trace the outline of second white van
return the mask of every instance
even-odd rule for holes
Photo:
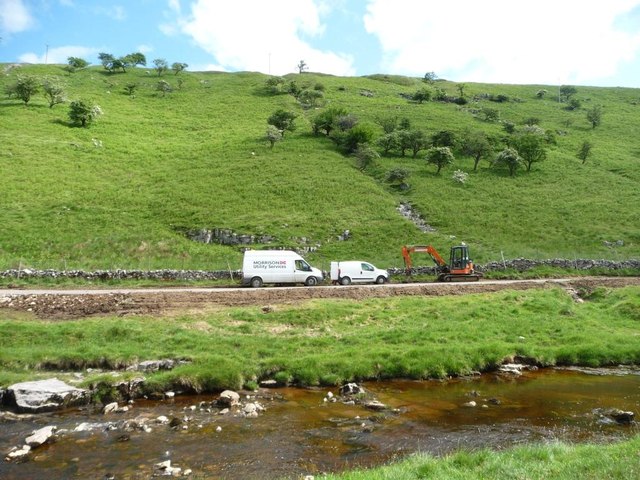
[[[385,270],[379,269],[370,263],[362,261],[343,261],[341,262],[331,262],[331,279],[333,283],[338,283],[342,285],[348,285],[352,283],[374,283],[381,284],[386,283],[389,279],[389,273]]]

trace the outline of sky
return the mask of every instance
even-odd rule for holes
[[[559,85],[618,86],[640,88],[640,0],[346,0],[0,0],[0,63],[66,63],[69,56],[83,58],[92,64],[99,64],[98,53],[103,52],[119,57],[136,51],[146,55],[148,67],[156,59],[189,64],[188,71],[257,71],[272,75],[282,75],[298,71],[298,64],[303,60],[309,71],[342,76],[361,76],[373,74],[403,75],[421,78],[432,71],[437,77],[458,82]]]

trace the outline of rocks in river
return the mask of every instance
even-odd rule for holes
[[[526,370],[537,370],[537,367],[529,365],[516,363],[506,363],[499,366],[497,371],[501,374],[515,375],[517,376],[522,375],[522,372]]]
[[[181,365],[190,363],[190,362],[183,360],[163,359],[158,360],[154,360],[144,361],[131,366],[126,369],[129,371],[154,372],[160,371],[171,370],[176,367]]]
[[[616,424],[626,425],[634,423],[635,414],[631,411],[624,411],[620,409],[614,408],[600,408],[593,411],[598,416],[604,421],[613,422],[618,423]]]
[[[217,400],[217,404],[224,407],[231,407],[236,406],[240,404],[240,397],[238,393],[230,390],[226,390],[222,392]]]
[[[69,385],[55,378],[52,379],[20,383],[9,386],[3,400],[5,405],[15,409],[19,413],[36,413],[52,411],[73,406],[83,405],[89,403],[89,395],[87,390],[77,388]]]
[[[355,383],[348,383],[342,386],[341,386],[339,391],[340,395],[344,396],[351,395],[356,395],[363,394],[365,393],[365,389],[359,385]]]
[[[5,457],[5,460],[9,462],[14,461],[18,461],[25,460],[27,455],[30,453],[31,449],[28,445],[24,445],[20,447],[14,447],[9,451]]]
[[[57,427],[53,426],[48,426],[42,428],[35,431],[29,436],[25,440],[25,444],[29,445],[32,448],[38,447],[48,442],[49,440],[54,434]]]
[[[379,411],[387,409],[386,405],[377,400],[372,400],[363,403],[364,407],[370,410]]]
[[[33,449],[37,448],[46,443],[50,442],[51,439],[54,438],[57,427],[53,426],[47,426],[31,432],[33,433],[24,439],[24,445],[14,447],[5,455],[5,460],[9,462],[16,461],[25,461]]]
[[[467,402],[462,405],[463,407],[472,408],[477,406],[477,403],[474,401],[471,401]]]

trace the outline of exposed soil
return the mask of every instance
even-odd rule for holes
[[[198,311],[217,306],[242,306],[255,305],[267,308],[271,305],[282,304],[294,304],[313,299],[358,299],[403,296],[439,296],[494,292],[507,289],[514,290],[557,287],[566,288],[576,299],[597,287],[617,288],[629,285],[640,285],[640,277],[583,277],[570,279],[521,280],[503,281],[484,281],[468,283],[421,283],[354,286],[282,287],[254,289],[248,288],[192,288],[81,290],[0,290],[0,311],[25,312],[38,318],[55,320],[72,319],[101,315],[161,315],[189,311]]]

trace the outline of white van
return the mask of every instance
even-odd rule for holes
[[[323,281],[323,275],[322,271],[309,265],[300,255],[293,251],[281,250],[247,250],[244,254],[242,273],[243,273],[242,284],[257,288],[267,283],[273,284],[288,283],[292,284],[301,283],[308,286],[314,286]]]
[[[361,261],[344,261],[342,262],[331,262],[331,279],[333,283],[339,283],[342,285],[348,285],[352,283],[374,283],[381,284],[386,283],[389,279],[389,273],[385,270],[379,269],[367,262]]]

